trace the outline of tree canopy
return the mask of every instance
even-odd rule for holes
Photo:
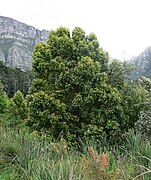
[[[29,124],[38,130],[43,129],[48,130],[56,139],[61,132],[67,140],[71,142],[78,138],[93,137],[100,140],[103,137],[109,137],[112,135],[116,134],[124,128],[124,116],[122,104],[122,97],[116,88],[111,86],[109,83],[107,72],[108,72],[108,54],[99,47],[99,43],[94,33],[86,36],[84,31],[80,28],[75,28],[71,33],[67,28],[61,27],[56,30],[52,30],[50,33],[48,42],[46,43],[41,42],[37,44],[33,53],[33,69],[36,74],[36,78],[32,83],[28,97],[28,103],[30,110],[30,119]]]

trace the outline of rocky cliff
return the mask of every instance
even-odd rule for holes
[[[0,61],[2,61],[4,65],[12,67],[16,67],[21,69],[22,70],[30,70],[32,65],[32,52],[35,45],[36,44],[40,41],[47,41],[49,33],[49,31],[45,30],[41,31],[33,27],[17,21],[17,20],[12,19],[7,17],[0,16]]]
[[[134,65],[135,68],[133,73],[132,74],[133,77],[136,78],[142,76],[148,77],[151,78],[151,47],[149,47],[145,49],[139,56],[132,59],[131,60],[130,62]]]

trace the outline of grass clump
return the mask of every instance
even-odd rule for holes
[[[86,144],[77,149],[78,148],[69,147],[66,141],[62,137],[58,142],[54,142],[50,137],[44,136],[46,134],[40,135],[35,131],[31,132],[24,128],[20,129],[13,128],[1,126],[0,129],[0,179],[25,180],[40,180],[47,179],[54,180],[58,179],[73,180],[92,180],[90,179],[99,180],[111,180],[109,179],[117,180],[121,179],[125,180],[130,179],[141,179],[150,180],[151,174],[151,145],[149,140],[145,139],[138,133],[134,133],[134,131],[131,131],[124,135],[123,143],[122,146],[117,145],[110,147],[109,146],[105,147],[104,144],[98,143],[97,145],[93,142]]]

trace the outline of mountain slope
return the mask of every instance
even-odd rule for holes
[[[18,68],[19,68],[23,70],[31,70],[32,62],[32,52],[35,45],[36,44],[40,41],[47,41],[49,33],[49,31],[45,30],[41,31],[33,27],[17,21],[17,20],[12,19],[7,17],[0,16],[0,61],[2,61],[4,65],[11,67]]]
[[[133,77],[136,78],[142,76],[148,77],[151,78],[151,47],[149,47],[145,49],[146,50],[142,52],[139,56],[132,59],[130,61],[134,66],[135,69],[133,73],[132,74]]]

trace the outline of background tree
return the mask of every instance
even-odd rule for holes
[[[145,77],[141,77],[139,80],[139,81],[143,87],[144,87],[148,94],[146,95],[148,95],[145,102],[145,107],[142,108],[137,122],[135,124],[136,129],[140,131],[144,134],[148,136],[149,138],[151,135],[151,81],[150,79]]]
[[[146,101],[148,97],[148,93],[142,85],[137,81],[131,81],[126,84],[127,85],[123,88],[122,92],[123,102],[122,102],[124,110],[126,117],[126,126],[127,130],[131,128],[134,128],[135,124],[139,117],[142,110],[147,108],[147,106]]]
[[[30,110],[30,118],[29,125],[39,130],[46,129],[56,138],[57,138],[61,132],[67,140],[71,142],[76,140],[79,137],[84,139],[84,137],[93,137],[96,139],[101,140],[104,136],[108,138],[119,133],[119,131],[124,130],[124,116],[123,109],[121,104],[122,98],[116,88],[110,86],[108,82],[108,78],[107,74],[108,70],[108,54],[103,51],[99,46],[96,36],[93,34],[86,36],[84,31],[80,28],[75,28],[72,32],[71,36],[69,30],[63,27],[59,27],[56,31],[51,31],[48,42],[46,44],[42,42],[36,45],[33,55],[33,69],[36,75],[36,79],[34,80],[30,89],[30,93],[28,96],[28,103]]]
[[[7,108],[8,102],[8,98],[6,94],[3,89],[3,85],[0,80],[0,114],[5,112]]]
[[[0,78],[4,86],[4,89],[7,94],[9,98],[12,98],[17,91],[20,90],[24,95],[24,97],[27,93],[30,85],[33,78],[33,76],[32,72],[28,71],[29,72],[24,72],[17,68],[13,69],[14,68],[6,67],[1,61],[0,63]]]
[[[137,80],[132,80],[131,78],[131,74],[133,70],[133,66],[127,62],[122,62],[118,60],[114,59],[109,65],[108,74],[109,78],[109,82],[111,86],[117,88],[120,92],[122,96],[122,103],[125,115],[126,115],[126,119],[125,128],[130,129],[128,128],[133,128],[140,115],[140,112],[147,106],[146,102],[148,98],[148,94],[149,95],[145,88],[145,86]]]
[[[130,74],[131,74],[133,70],[133,66],[127,62],[125,61],[123,62],[116,59],[113,59],[115,60],[111,60],[113,61],[109,63],[108,74],[109,78],[109,82],[112,87],[115,87],[119,89],[120,90],[122,90],[130,79]]]

